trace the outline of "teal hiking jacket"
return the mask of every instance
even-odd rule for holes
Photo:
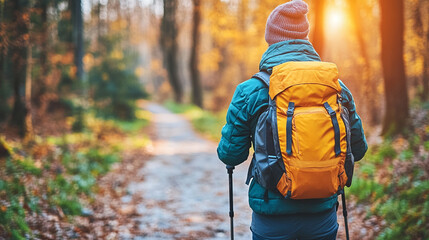
[[[235,166],[245,161],[248,157],[249,153],[249,149],[254,141],[254,133],[259,115],[268,105],[268,89],[259,79],[251,78],[237,86],[226,116],[227,123],[222,130],[222,136],[217,149],[219,159],[225,164]],[[249,204],[253,211],[260,214],[271,215],[278,215],[300,213],[312,213],[324,211],[332,208],[336,205],[337,199],[337,195],[322,199],[295,200],[291,199],[286,199],[279,193],[268,191],[268,202],[264,195],[267,191],[260,185],[256,181],[252,181],[249,188]],[[290,40],[271,45],[263,55],[259,66],[259,70],[265,70],[271,73],[273,67],[289,61],[320,61],[320,57],[314,49],[310,42],[305,40]],[[362,159],[368,148],[363,129],[361,120],[357,113],[354,101],[352,95],[342,81],[339,82],[342,88],[342,103],[350,112],[352,152],[356,161]]]

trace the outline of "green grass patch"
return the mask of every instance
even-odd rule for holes
[[[414,135],[408,139],[409,144],[409,148],[398,152],[392,147],[392,141],[388,140],[378,146],[373,147],[367,154],[362,162],[358,162],[352,186],[348,191],[356,197],[359,204],[370,205],[369,215],[375,215],[385,220],[386,225],[377,238],[382,240],[397,239],[429,239],[429,180],[427,180],[425,170],[416,161],[423,158],[419,157],[419,153],[424,155],[428,153],[421,153],[421,144],[427,152],[426,143]],[[380,183],[380,171],[382,171],[383,183]],[[386,162],[391,164],[386,165]]]
[[[21,160],[17,160],[10,158],[6,161],[6,172],[8,175],[15,176],[19,176],[21,177],[26,175],[27,174],[33,175],[40,176],[41,172],[41,169],[35,166],[34,161],[28,158],[23,159]]]
[[[145,127],[149,124],[149,119],[137,119],[139,120],[129,121],[115,120],[113,121],[115,126],[116,126],[122,131],[129,134],[137,133],[140,130]]]
[[[33,213],[40,213],[42,207],[49,206],[50,209],[61,209],[67,218],[71,216],[81,215],[83,208],[82,198],[92,200],[97,189],[97,179],[109,172],[113,164],[120,161],[120,152],[125,149],[130,149],[147,145],[150,140],[147,135],[143,134],[140,130],[148,125],[151,116],[149,112],[137,109],[135,120],[131,121],[112,119],[104,119],[96,118],[94,113],[89,112],[84,114],[85,128],[78,132],[67,132],[60,136],[53,136],[42,138],[37,136],[33,146],[23,146],[19,143],[13,143],[9,145],[1,138],[2,145],[7,147],[7,154],[0,155],[0,228],[3,232],[0,236],[9,239],[31,239],[35,237],[26,221],[26,215]],[[32,155],[39,146],[43,155],[37,157],[38,164],[36,165]],[[126,146],[122,148],[118,146],[123,144],[126,140]]]
[[[383,144],[373,146],[368,150],[365,156],[365,160],[366,160],[372,163],[377,164],[383,163],[386,159],[394,159],[398,155],[395,149],[393,148],[391,140],[387,140],[382,143]]]
[[[382,217],[389,223],[389,227],[384,230],[377,239],[429,239],[429,233],[428,223],[429,217],[429,202],[427,198],[429,194],[429,179],[416,185],[412,188],[402,191],[393,197],[388,198],[388,200],[377,205],[375,209],[374,213]]]
[[[82,207],[78,197],[78,187],[72,180],[65,178],[62,174],[58,174],[54,179],[49,180],[47,185],[48,189],[49,203],[53,206],[59,206],[66,215],[81,215]]]
[[[80,197],[82,194],[92,198],[96,182],[98,177],[107,173],[110,169],[112,164],[119,161],[119,155],[115,152],[104,152],[98,148],[90,148],[85,152],[76,152],[78,153],[69,152],[66,147],[60,158],[65,171],[61,171],[54,177],[47,182],[47,194],[50,205],[60,207],[64,213],[64,214],[72,216],[79,215],[82,213],[82,206],[80,201]]]
[[[398,156],[401,161],[407,161],[411,160],[414,155],[414,152],[410,149],[406,149],[408,150],[405,150],[401,152],[400,152],[399,156]]]
[[[356,196],[360,202],[372,202],[381,197],[384,195],[384,186],[381,185],[375,181],[370,179],[365,179],[357,177],[353,179],[353,181],[352,185],[349,190],[351,194]]]
[[[424,149],[427,151],[429,151],[429,141],[425,141],[424,144]]]
[[[202,110],[198,107],[194,105],[188,104],[179,104],[171,101],[167,101],[164,105],[171,111],[174,113],[182,114],[183,113],[189,113],[193,111],[201,112],[199,111]]]
[[[97,147],[89,147],[86,151],[74,153],[68,151],[69,147],[63,147],[62,153],[60,157],[62,168],[52,170],[48,168],[42,169],[35,166],[34,161],[29,157],[23,158],[15,153],[11,154],[17,158],[10,157],[4,158],[4,164],[0,170],[2,177],[0,180],[0,228],[6,232],[8,238],[15,239],[27,239],[32,238],[31,230],[26,221],[26,214],[40,211],[40,202],[41,198],[48,202],[53,208],[57,207],[61,208],[65,215],[69,216],[82,215],[81,195],[92,197],[96,185],[96,181],[99,176],[106,174],[114,163],[119,161],[119,157],[118,153],[110,150],[103,150]],[[42,188],[46,189],[46,194],[39,195],[34,195],[33,190],[44,191]],[[44,186],[39,185],[38,179],[44,177]],[[22,152],[19,148],[14,150]]]
[[[215,141],[219,141],[221,137],[221,131],[226,122],[226,112],[218,113],[213,113],[209,111],[203,110],[197,106],[186,104],[179,104],[172,102],[168,102],[164,104],[168,109],[174,113],[183,114],[190,120],[194,128],[199,132],[206,136]]]
[[[68,177],[67,179],[56,179],[59,180],[66,180],[67,184],[57,190],[66,192],[69,195],[85,194],[89,196],[92,194],[94,186],[95,186],[97,177],[106,174],[110,169],[112,164],[119,161],[119,157],[117,153],[113,152],[103,153],[99,148],[91,148],[86,152],[81,152],[75,153],[65,152],[62,156],[62,163],[66,170]],[[55,186],[62,186],[63,182],[54,181],[52,187],[56,190]]]
[[[379,148],[376,154],[378,161],[381,162],[385,160],[386,159],[393,159],[397,156],[397,152],[395,150],[392,145],[392,141],[390,140],[386,140],[388,141],[384,141],[382,145]]]
[[[0,228],[2,228],[9,234],[12,239],[28,239],[31,235],[31,231],[25,219],[26,213],[24,206],[28,206],[29,211],[36,212],[39,210],[38,206],[39,198],[35,196],[28,190],[24,179],[34,177],[40,176],[41,170],[34,165],[31,160],[27,159],[23,160],[19,159],[14,159],[10,156],[5,159],[5,169],[0,170],[3,175],[0,181]]]
[[[77,144],[83,142],[87,142],[94,141],[95,137],[92,133],[88,131],[83,131],[85,132],[75,133],[67,133],[61,136],[51,136],[46,138],[46,142],[47,144],[61,146],[71,144]]]

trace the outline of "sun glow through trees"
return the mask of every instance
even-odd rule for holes
[[[326,20],[327,25],[326,29],[338,30],[344,26],[346,19],[344,12],[339,9],[335,8],[331,8],[326,16],[327,18],[327,22]]]

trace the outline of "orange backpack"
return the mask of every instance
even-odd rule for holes
[[[338,80],[338,71],[335,64],[323,62],[287,62],[273,68],[271,76],[267,73],[261,72],[253,76],[264,81],[269,87],[269,106],[259,117],[255,133],[255,155],[249,170],[250,174],[249,178],[254,177],[257,182],[267,189],[277,191],[285,197],[295,199],[309,199],[330,197],[343,189],[346,184],[350,187],[351,181],[351,174],[345,172],[345,162],[355,165],[350,146],[350,129],[347,109],[341,106],[341,87]]]

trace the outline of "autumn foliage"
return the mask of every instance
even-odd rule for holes
[[[133,0],[78,1],[70,0],[40,0],[28,1],[2,0],[0,4],[0,238],[41,238],[106,237],[109,229],[104,228],[104,215],[123,211],[106,208],[110,200],[119,205],[118,198],[124,195],[123,189],[103,190],[101,186],[110,187],[115,184],[102,176],[124,177],[114,166],[131,175],[135,173],[123,166],[142,167],[147,154],[144,149],[150,141],[147,125],[151,115],[142,109],[142,99],[162,102],[173,112],[184,115],[200,133],[213,140],[217,141],[225,119],[225,113],[236,86],[258,72],[260,58],[268,46],[264,39],[266,20],[272,10],[282,2],[270,0],[184,0],[141,1]],[[352,92],[371,147],[369,153],[356,167],[356,178],[350,191],[351,211],[360,220],[352,230],[353,236],[386,239],[429,239],[429,185],[428,181],[429,135],[429,2],[424,0],[309,0],[310,40],[324,61],[337,63],[340,77]],[[118,222],[125,225],[127,212],[117,217]],[[104,196],[101,205],[96,196]]]

